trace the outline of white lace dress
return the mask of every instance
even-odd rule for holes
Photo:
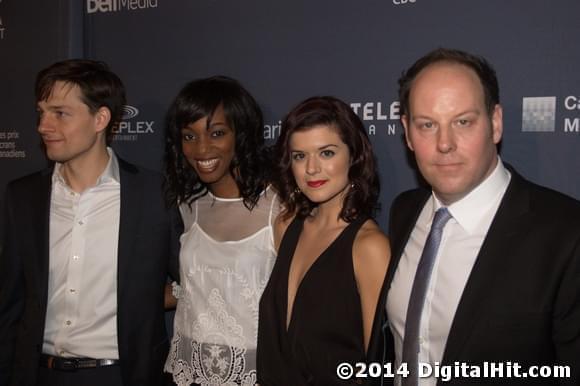
[[[272,222],[279,211],[279,205],[275,194],[268,188],[261,196],[257,206],[251,212],[244,206],[241,199],[223,199],[214,196],[210,193],[194,202],[190,209],[188,205],[180,205],[185,231],[181,237],[180,266],[180,282],[170,353],[165,365],[165,371],[172,373],[174,382],[180,386],[196,383],[202,385],[256,385],[256,350],[259,300],[275,262]]]

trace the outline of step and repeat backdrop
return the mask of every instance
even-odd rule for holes
[[[0,190],[9,180],[46,166],[36,129],[36,117],[33,88],[36,72],[54,61],[70,57],[84,57],[106,61],[123,80],[129,93],[125,118],[115,134],[113,146],[126,160],[155,169],[162,169],[164,115],[167,108],[181,87],[192,79],[221,74],[239,79],[259,102],[265,115],[264,137],[273,143],[279,135],[281,119],[297,102],[314,95],[333,95],[350,103],[368,130],[380,166],[382,211],[377,220],[386,229],[389,206],[395,195],[418,184],[413,163],[404,145],[396,82],[402,71],[427,51],[440,46],[457,48],[485,56],[497,69],[504,115],[504,134],[500,156],[530,179],[580,199],[580,10],[579,0],[469,0],[303,0],[281,1],[251,0],[0,0]]]

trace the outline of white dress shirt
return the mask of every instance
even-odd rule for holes
[[[117,330],[117,261],[120,208],[120,182],[118,161],[112,150],[108,148],[109,162],[94,186],[79,194],[70,189],[61,175],[61,164],[56,163],[53,174],[50,209],[48,298],[43,350],[47,354],[68,357],[82,357],[106,359],[118,359]]]
[[[509,183],[511,176],[498,157],[498,163],[493,172],[464,198],[448,206],[452,217],[445,226],[427,291],[421,319],[419,362],[433,364],[442,360],[451,324],[465,286],[487,232]],[[389,291],[386,306],[391,330],[395,340],[396,368],[400,365],[401,361],[407,308],[415,274],[431,225],[435,211],[443,206],[434,193],[423,208],[402,254]],[[419,379],[419,386],[435,386],[437,381],[434,377]],[[396,378],[395,384],[400,386],[400,378]]]

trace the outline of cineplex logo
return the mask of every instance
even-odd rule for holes
[[[131,11],[153,8],[158,8],[158,0],[87,0],[86,5],[87,13],[89,14],[97,12],[108,13],[108,12]]]
[[[557,116],[558,98],[555,96],[542,96],[540,97],[523,97],[522,102],[522,132],[555,132],[557,125]],[[561,99],[563,102],[561,113],[566,116],[561,116],[563,127],[563,131],[567,133],[580,133],[580,103],[580,96],[569,95]]]
[[[139,111],[135,106],[125,105],[123,108],[121,121],[118,124],[112,131],[113,135],[113,140],[120,141],[134,141],[138,139],[138,134],[154,134],[154,121],[142,120],[133,119],[138,117]]]

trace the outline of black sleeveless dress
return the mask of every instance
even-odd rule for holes
[[[303,226],[303,220],[296,219],[289,225],[281,243],[278,257],[269,280],[260,300],[257,357],[257,369],[258,383],[262,386],[340,385],[357,384],[354,380],[348,381],[340,380],[336,374],[337,364],[344,362],[354,363],[365,361],[365,356],[361,305],[355,278],[352,260],[352,250],[355,237],[358,231],[367,218],[359,218],[347,226],[311,266],[304,276],[297,290],[288,330],[286,328],[288,279],[290,266]]]

